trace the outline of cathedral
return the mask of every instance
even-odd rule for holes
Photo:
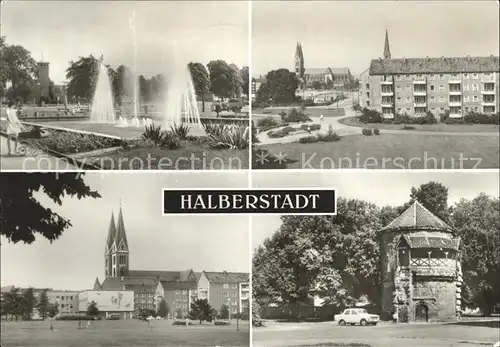
[[[136,314],[142,310],[157,310],[161,301],[165,301],[169,310],[169,318],[185,317],[188,313],[192,303],[197,299],[207,299],[212,307],[218,310],[223,305],[227,305],[232,313],[249,312],[249,273],[225,272],[195,272],[191,269],[178,271],[130,270],[130,250],[127,238],[122,208],[120,206],[117,221],[112,212],[104,252],[104,270],[105,278],[101,284],[97,277],[94,286],[94,290],[99,291],[126,290],[134,292],[134,310]]]

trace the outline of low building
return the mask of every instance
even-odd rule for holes
[[[134,292],[130,290],[85,290],[79,294],[79,312],[82,316],[86,314],[89,306],[92,302],[95,302],[99,311],[99,315],[102,319],[112,315],[117,316],[121,319],[132,319],[134,311]]]
[[[191,304],[198,298],[197,287],[197,280],[193,271],[188,271],[172,272],[171,276],[163,276],[158,283],[155,293],[156,300],[158,307],[163,299],[165,301],[169,310],[168,318],[183,318],[187,316],[191,308]]]

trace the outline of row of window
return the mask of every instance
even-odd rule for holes
[[[462,98],[459,96],[455,97],[450,95],[449,99],[444,96],[434,97],[436,96],[430,96],[429,99],[432,102],[438,101],[439,102],[446,102],[447,99],[451,102],[461,102]],[[463,96],[463,102],[479,102],[480,100],[479,95],[474,95],[470,96],[466,95],[467,96]],[[404,98],[406,102],[425,102],[425,97],[414,97],[408,96]],[[491,95],[492,96],[486,95],[481,99],[485,102],[495,102],[495,96]],[[392,103],[392,97],[382,97],[382,103]],[[395,97],[398,101],[402,101],[402,97],[400,96]]]
[[[414,78],[419,79],[423,79],[425,75],[431,80],[445,80],[446,76],[450,76],[454,78],[458,78],[462,77],[464,79],[479,79],[480,74],[476,73],[453,73],[451,74],[425,74],[427,75],[420,74],[412,75],[408,74],[404,75],[395,75],[396,80],[413,80]],[[490,76],[493,74],[489,72],[486,72],[481,75],[486,76]],[[390,80],[391,76],[384,76],[383,80]]]
[[[73,300],[77,298],[77,296],[56,296],[56,299],[59,300],[59,299],[62,300]]]
[[[238,284],[236,283],[232,283],[231,286],[232,289],[238,289]],[[224,283],[223,286],[224,289],[229,289],[229,285],[228,283]]]
[[[495,106],[486,106],[483,108],[485,113],[494,113],[495,111]],[[469,112],[473,111],[478,112],[480,111],[480,108],[476,106],[477,107],[464,107],[465,112]],[[415,113],[425,113],[426,108],[424,107],[415,107]],[[445,108],[443,107],[437,108],[433,107],[429,109],[433,112],[435,112],[438,108],[441,112],[445,112]],[[383,108],[383,113],[386,114],[390,114],[392,113],[392,109],[390,108]],[[403,112],[403,108],[397,108],[398,113],[399,113]],[[410,113],[411,109],[412,108],[406,108],[405,111]],[[417,112],[417,108],[419,111],[421,112]],[[461,107],[456,107],[459,108]]]
[[[229,292],[224,291],[223,294],[224,297],[229,297],[229,295],[230,297]],[[239,295],[237,294],[239,293],[235,292],[230,293],[232,294],[232,297],[236,297]]]

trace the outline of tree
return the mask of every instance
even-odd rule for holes
[[[500,226],[500,218],[498,212],[500,208],[500,200],[488,196],[483,193],[472,200],[463,199],[453,206],[450,223],[457,231],[462,243],[462,264],[464,285],[462,293],[464,306],[471,306],[480,307],[484,315],[490,315],[494,304],[500,302]]]
[[[124,65],[119,65],[117,69],[114,72],[112,82],[112,86],[114,99],[117,105],[121,105],[122,102],[122,98],[124,94],[124,88],[125,78],[127,67]]]
[[[53,304],[49,304],[47,312],[47,315],[51,318],[53,318],[57,316],[59,312],[58,305],[55,303],[51,303]]]
[[[34,290],[33,288],[29,288],[24,290],[22,295],[24,310],[24,319],[27,320],[31,320],[31,319],[33,312],[34,307],[35,309],[36,303],[36,299],[34,295]]]
[[[312,88],[316,90],[320,90],[322,86],[321,82],[319,81],[313,81],[312,84]]]
[[[447,222],[449,218],[448,199],[448,188],[440,183],[432,181],[422,185],[418,188],[412,187],[410,195],[410,201],[407,206],[413,204],[415,200],[419,202],[426,208],[435,215],[444,221]]]
[[[158,311],[158,316],[162,317],[163,318],[167,317],[169,313],[169,309],[168,305],[164,299],[163,298],[160,302],[159,308]]]
[[[94,317],[99,315],[99,310],[95,301],[91,301],[88,305],[87,310],[87,315],[90,316]]]
[[[199,63],[195,63],[191,62],[188,65],[193,83],[195,89],[196,95],[200,97],[202,102],[202,111],[205,112],[205,94],[210,91],[211,83],[210,78],[207,70],[203,64]]]
[[[42,320],[45,320],[49,312],[50,305],[47,294],[47,290],[43,290],[40,294],[39,298],[38,299],[37,308],[39,313],[42,318]]]
[[[336,216],[283,216],[281,228],[259,248],[253,258],[253,295],[259,304],[278,302],[291,305],[299,305],[311,299],[311,291],[325,299],[326,303],[341,307],[366,295],[373,302],[377,302],[379,297],[379,251],[377,230],[381,230],[380,211],[375,205],[363,201],[339,199],[337,204],[338,212]]]
[[[0,85],[2,85],[2,94],[8,82],[12,84],[8,95],[13,100],[21,100],[25,101],[28,97],[32,95],[36,87],[35,80],[38,70],[36,62],[31,56],[31,53],[22,46],[18,45],[10,45],[6,44],[4,36],[0,41]]]
[[[3,298],[3,313],[5,313],[6,317],[11,316],[11,320],[15,319],[18,320],[19,316],[22,316],[23,308],[22,297],[19,292],[19,288],[14,287],[8,292],[4,293]]]
[[[49,80],[49,94],[48,98],[51,103],[54,103],[52,102],[56,101],[55,93],[54,88],[55,90],[54,82],[51,80]]]
[[[234,68],[222,60],[216,60],[208,62],[208,69],[210,77],[210,91],[215,95],[221,98],[230,98],[236,95],[237,93],[236,87],[238,86],[237,79],[237,73]]]
[[[99,60],[92,55],[87,56],[89,57],[80,57],[78,61],[69,61],[70,66],[66,70],[66,77],[69,81],[67,85],[67,94],[69,99],[75,98],[82,98],[88,101],[92,100],[99,72]],[[113,79],[114,71],[107,65],[108,73],[108,79],[109,77],[111,82]]]
[[[248,97],[250,96],[250,87],[249,72],[249,68],[247,65],[240,70],[240,74],[242,83],[242,93]]]
[[[177,320],[178,319],[182,319],[183,318],[183,314],[181,309],[177,309],[176,312],[175,316]]]
[[[4,236],[11,242],[16,243],[20,241],[30,244],[35,241],[35,234],[40,234],[51,242],[57,239],[67,228],[71,226],[71,222],[50,209],[42,206],[34,196],[35,192],[42,190],[54,203],[61,205],[63,196],[75,196],[79,199],[89,197],[100,198],[100,194],[85,184],[81,173],[3,173],[0,182],[0,201],[2,208],[1,220],[2,224],[0,235]]]
[[[258,89],[263,89],[261,97],[268,96],[271,98],[274,103],[289,103],[295,101],[296,97],[296,90],[297,90],[299,81],[294,73],[286,69],[277,69],[269,72],[266,76],[266,81]]]
[[[200,324],[204,321],[208,321],[208,322],[212,321],[213,317],[213,309],[209,304],[207,299],[198,299],[193,303],[191,305],[191,310],[189,313],[189,318],[199,320]]]
[[[229,309],[227,305],[223,304],[221,307],[219,314],[219,318],[222,319],[228,319],[229,317]]]
[[[234,64],[230,64],[229,66],[230,66],[232,73],[231,78],[232,76],[231,81],[233,89],[233,96],[236,97],[240,97],[242,92],[242,88],[243,82],[241,73],[238,67]]]

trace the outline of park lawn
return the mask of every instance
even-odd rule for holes
[[[350,168],[381,169],[486,169],[499,169],[499,136],[468,136],[464,135],[446,136],[407,134],[382,134],[378,136],[351,135],[343,137],[340,141],[332,142],[321,142],[309,144],[301,144],[297,143],[264,145],[263,148],[267,148],[271,154],[279,154],[286,155],[287,169],[327,169]]]
[[[328,108],[330,109],[324,108],[307,108],[302,112],[306,115],[310,117],[320,117],[322,114],[325,118],[330,117],[341,117],[345,115],[345,111],[344,108]],[[259,115],[255,119],[261,118],[264,114],[269,116],[274,115],[279,115],[279,113],[283,111],[287,112],[291,110],[291,108],[280,108],[274,109],[255,109],[251,112]],[[299,106],[296,110],[300,110]]]
[[[240,331],[236,331],[236,322],[228,326],[201,325],[185,326],[173,326],[171,320],[152,321],[150,326],[145,322],[137,320],[120,320],[116,321],[93,321],[89,329],[78,329],[76,321],[52,321],[54,331],[49,329],[50,323],[46,321],[28,322],[1,322],[1,346],[48,346],[52,347],[61,346],[249,346],[249,322],[240,322]]]
[[[211,148],[205,143],[200,143],[186,142],[185,147],[178,149],[168,149],[157,147],[140,147],[118,152],[108,154],[95,158],[88,162],[98,166],[105,170],[241,170],[249,168],[249,149],[236,150],[226,149],[215,149]]]
[[[500,126],[495,124],[451,124],[440,123],[436,124],[426,124],[422,125],[416,124],[407,125],[415,128],[411,131],[421,131],[444,132],[470,133],[487,132],[498,133],[500,130]],[[403,124],[395,125],[397,124],[391,124],[375,123],[367,124],[361,123],[357,117],[349,117],[339,120],[339,123],[350,126],[366,128],[374,128],[390,130],[403,130]]]

